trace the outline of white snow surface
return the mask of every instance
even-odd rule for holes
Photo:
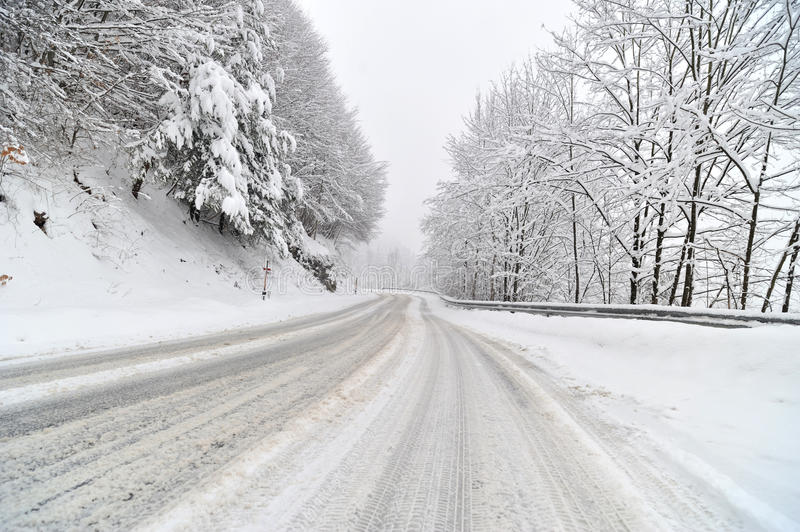
[[[214,514],[229,508],[238,509],[242,502],[253,498],[253,485],[265,468],[298,442],[320,440],[325,444],[324,449],[314,449],[319,453],[308,461],[294,482],[286,486],[276,498],[246,505],[247,510],[262,503],[264,508],[258,508],[258,519],[240,527],[226,521],[230,529],[261,530],[267,522],[272,530],[288,529],[286,520],[306,504],[327,477],[344,459],[394,396],[398,395],[398,375],[412,371],[418,366],[423,334],[417,303],[412,309],[410,343],[406,344],[404,335],[397,335],[382,352],[337,387],[331,397],[302,416],[294,419],[278,434],[265,440],[227,466],[220,478],[189,493],[186,498],[158,517],[157,521],[142,529],[154,531],[175,531],[207,527],[213,529]],[[369,380],[386,369],[386,362],[395,354],[404,351],[402,364],[390,375],[380,376],[386,379],[376,396],[365,402],[362,396]],[[330,438],[313,437],[315,433],[329,430],[334,420],[343,416],[346,430]],[[249,517],[248,512],[241,512]]]
[[[526,357],[595,407],[601,415],[641,433],[671,461],[725,496],[728,501],[771,530],[800,530],[800,343],[800,326],[776,325],[737,329],[722,329],[678,323],[612,319],[547,317],[515,313],[450,308],[435,296],[426,297],[437,315],[474,330],[521,346]]]
[[[123,163],[110,159],[106,167],[78,167],[78,178],[91,194],[77,186],[70,172],[44,172],[34,166],[24,168],[25,174],[3,176],[2,191],[7,200],[0,203],[0,272],[13,278],[0,288],[0,360],[119,346],[187,336],[276,321],[311,313],[330,311],[361,301],[353,296],[329,294],[293,260],[283,260],[263,246],[246,248],[227,235],[220,235],[213,224],[202,222],[196,226],[189,218],[186,207],[153,186],[145,186],[138,200],[133,198]],[[262,302],[263,264],[268,256],[271,262],[270,299]],[[44,233],[33,223],[34,210],[48,215]]]

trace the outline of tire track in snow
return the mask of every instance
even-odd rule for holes
[[[385,386],[365,384],[365,394],[373,393],[373,400],[362,404],[340,404],[341,417],[332,423],[312,425],[308,439],[296,441],[261,464],[238,489],[236,498],[221,502],[208,499],[201,528],[249,529],[267,526],[282,530],[354,530],[399,529],[486,530],[509,529],[542,530],[634,530],[668,528],[677,521],[661,521],[666,512],[651,509],[654,498],[642,496],[641,489],[663,489],[638,480],[638,469],[621,469],[606,447],[597,444],[593,431],[608,427],[578,423],[562,405],[570,397],[552,397],[538,381],[516,365],[512,351],[427,314],[423,307],[421,318],[424,329],[420,342],[392,356],[400,360],[383,370]],[[687,515],[685,523],[697,518],[698,525],[705,525],[703,508]],[[611,442],[620,435],[603,434]],[[668,496],[662,504],[669,507]]]
[[[0,438],[0,509],[4,528],[130,528],[139,524],[151,529],[338,529],[549,530],[736,529],[741,524],[718,506],[703,503],[681,479],[667,475],[640,453],[624,432],[594,418],[575,398],[506,345],[435,318],[419,299],[389,298],[328,326],[290,334],[276,345],[233,354],[222,361],[201,361],[150,376],[137,376],[81,394],[64,394],[73,405],[121,394],[120,404],[85,410],[42,431],[42,423],[28,432]],[[39,400],[26,405],[39,410],[48,402]]]
[[[301,332],[305,334],[311,329],[333,325],[338,326],[348,320],[373,311],[380,306],[390,304],[384,297],[345,308],[339,311],[301,317],[276,323],[178,340],[172,340],[138,346],[86,353],[39,355],[8,359],[0,362],[0,390],[95,373],[112,369],[177,357],[195,355],[199,352],[208,352],[241,348],[253,343]]]
[[[245,345],[244,349],[227,352],[217,357],[211,353],[201,353],[195,360],[144,373],[131,372],[127,379],[123,376],[110,382],[87,375],[92,384],[87,386],[75,382],[73,390],[67,385],[65,392],[42,395],[43,389],[55,384],[34,385],[29,397],[21,391],[22,401],[0,409],[0,438],[23,435],[71,421],[156,397],[163,397],[187,388],[204,386],[222,378],[255,370],[262,365],[299,355],[308,350],[321,349],[344,342],[370,325],[365,321],[386,312],[391,306],[385,302],[373,309],[372,313],[364,316],[359,315],[334,326],[308,329],[307,334],[291,334],[256,346]]]
[[[269,434],[280,432],[293,417],[323,396],[394,338],[398,331],[397,314],[402,312],[405,301],[393,301],[345,327],[337,341],[331,345],[329,333],[309,339],[305,345],[314,349],[296,350],[272,362],[266,361],[245,371],[224,372],[220,378],[170,394],[106,411],[27,436],[0,441],[0,454],[6,458],[0,465],[0,513],[6,526],[63,528],[68,523],[85,527],[128,527],[146,515],[150,515]]]
[[[678,528],[696,530],[743,530],[750,528],[733,516],[735,512],[725,501],[713,500],[714,509],[706,498],[698,493],[692,479],[678,478],[663,464],[657,464],[640,446],[644,443],[638,438],[631,440],[634,436],[627,430],[604,421],[592,411],[588,411],[579,397],[550,380],[545,372],[501,342],[470,331],[464,331],[472,340],[480,345],[497,360],[504,360],[508,371],[535,383],[540,390],[552,399],[564,413],[572,419],[575,427],[579,426],[583,434],[592,438],[592,443],[602,449],[601,454],[614,465],[608,465],[629,479],[637,493],[645,499],[650,522],[664,522],[664,528],[671,529]]]

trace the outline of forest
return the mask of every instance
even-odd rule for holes
[[[125,153],[131,195],[137,198],[150,185],[185,203],[192,220],[216,224],[219,231],[246,244],[264,242],[324,277],[332,263],[306,246],[307,236],[354,243],[370,240],[383,213],[386,165],[376,160],[358,124],[357,111],[346,101],[329,64],[326,45],[305,15],[291,0],[126,0],[118,1],[66,0],[30,1],[12,0],[0,6],[0,138],[3,149],[0,180],[15,166],[29,163],[37,169],[27,176],[35,182],[37,173],[53,168],[80,184],[75,167],[93,162],[103,165],[105,153]]]
[[[726,2],[687,0],[579,0],[567,30],[553,35],[553,45],[510,68],[477,97],[461,131],[447,141],[453,177],[440,183],[423,222],[427,260],[436,266],[438,287],[454,296],[481,300],[582,302],[699,306],[786,312],[799,301],[792,284],[800,271],[798,262],[800,223],[800,45],[800,2],[793,0],[733,0]]]

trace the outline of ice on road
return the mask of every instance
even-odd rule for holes
[[[195,340],[0,366],[0,508],[0,529],[262,529],[549,530],[751,529],[756,525],[664,463],[622,428],[598,420],[545,373],[505,344],[433,316],[424,300],[409,296],[386,296],[337,312]]]

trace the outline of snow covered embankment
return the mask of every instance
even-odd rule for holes
[[[713,492],[722,493],[729,502],[771,530],[800,530],[800,386],[800,326],[768,326],[732,330],[673,323],[607,319],[546,317],[502,312],[457,310],[445,306],[438,298],[429,297],[430,304],[442,317],[480,332],[524,346],[524,355],[598,410],[600,414],[644,434],[674,463],[702,480]]]
[[[12,277],[0,289],[0,360],[56,351],[62,352],[104,347],[113,347],[259,324],[311,313],[331,311],[364,299],[328,294],[295,261],[273,258],[272,299],[262,303],[260,296],[265,249],[242,246],[207,223],[193,224],[184,207],[158,190],[143,190],[137,201],[131,194],[122,163],[109,162],[107,168],[79,167],[74,175],[47,174],[32,166],[25,175],[4,175],[0,208],[0,274]]]

